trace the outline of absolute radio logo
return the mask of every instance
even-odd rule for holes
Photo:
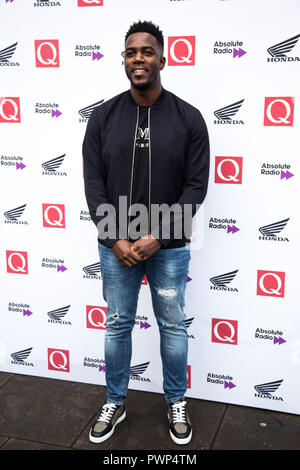
[[[43,168],[42,175],[53,176],[67,176],[67,173],[65,172],[58,171],[64,161],[66,154],[63,154],[63,155],[56,157],[41,164],[42,168]]]
[[[136,315],[135,320],[135,325],[139,326],[140,328],[140,330],[144,330],[144,331],[151,327],[151,324],[148,323],[148,317],[144,315]]]
[[[68,269],[66,268],[64,259],[60,258],[53,258],[43,257],[42,260],[41,267],[47,269],[53,269],[57,272],[64,272]]]
[[[265,98],[264,119],[264,126],[293,126],[294,110],[295,97],[267,97]]]
[[[26,204],[22,205],[4,212],[5,220],[4,222],[7,224],[22,225],[28,225],[28,222],[25,220],[19,220],[23,214],[26,206]]]
[[[213,372],[208,372],[206,381],[215,385],[223,385],[223,388],[226,389],[231,390],[231,389],[236,387],[236,384],[233,383],[234,378],[230,375],[221,374]]]
[[[10,60],[14,54],[17,46],[18,42],[15,43],[1,50],[0,51],[0,67],[13,66],[19,66],[20,64],[11,60]]]
[[[216,41],[214,44],[213,53],[216,54],[221,55],[223,54],[232,55],[232,58],[240,58],[244,56],[247,52],[241,47],[244,47],[243,42],[238,40],[235,41],[233,40],[229,41]]]
[[[226,124],[231,125],[244,124],[244,121],[235,119],[232,119],[238,112],[242,105],[244,101],[244,99],[243,99],[239,101],[221,108],[214,112],[214,114],[217,119],[218,120],[214,120],[214,124]]]
[[[69,373],[70,371],[70,355],[68,350],[58,349],[48,348],[48,369],[51,370],[65,372]]]
[[[240,229],[236,226],[237,222],[237,220],[232,218],[222,218],[212,217],[209,219],[209,223],[208,227],[211,229],[224,230],[226,230],[227,234],[231,234],[232,235],[239,231]]]
[[[263,226],[259,228],[259,232],[260,232],[262,236],[259,236],[259,240],[276,241],[285,242],[289,242],[289,239],[285,237],[279,236],[277,235],[280,234],[287,224],[289,220],[289,218],[283,220]]]
[[[42,204],[43,222],[43,227],[58,228],[65,228],[65,208],[64,204],[55,204],[44,203]]]
[[[63,114],[58,108],[59,108],[59,104],[54,102],[52,103],[48,102],[44,103],[42,102],[37,102],[35,106],[35,113],[40,115],[44,115],[48,117],[54,118],[58,118],[59,117]]]
[[[0,123],[20,123],[21,121],[20,108],[20,98],[18,97],[0,97]]]
[[[104,330],[106,329],[107,313],[107,307],[97,306],[93,306],[87,305],[86,308],[86,327],[89,328],[93,329]]]
[[[11,251],[7,250],[6,253],[7,273],[22,274],[28,274],[28,257],[27,252],[19,251]]]
[[[28,303],[16,302],[10,301],[8,304],[8,311],[10,312],[14,312],[21,313],[23,317],[28,317],[32,315],[34,313],[29,309],[33,308]]]
[[[270,163],[266,162],[261,164],[260,174],[264,176],[280,176],[280,180],[288,180],[295,175],[290,171],[291,167],[291,165],[286,163]]]
[[[46,39],[44,40],[35,40],[35,55],[36,67],[42,67],[54,68],[59,67],[59,40],[55,39]]]
[[[100,45],[96,44],[84,44],[86,45],[80,44],[76,44],[74,52],[74,56],[77,58],[91,58],[93,62],[94,60],[98,61],[104,57],[104,56],[100,51]]]
[[[268,341],[273,343],[273,345],[281,345],[285,343],[286,343],[286,341],[283,337],[283,331],[274,329],[256,328],[255,335],[255,339]]]
[[[23,157],[19,155],[1,155],[0,158],[0,165],[4,167],[7,167],[14,168],[17,170],[23,170],[26,166],[23,162]]]
[[[233,280],[237,274],[238,270],[235,270],[230,272],[216,276],[210,278],[210,282],[213,284],[210,287],[211,290],[223,291],[228,292],[238,292],[238,290],[239,289],[228,286]]]
[[[96,358],[85,357],[83,363],[83,365],[84,367],[93,368],[99,372],[105,373],[106,371],[105,360]]]
[[[218,343],[236,345],[238,344],[238,321],[234,320],[222,319],[212,318],[212,334],[211,341]]]
[[[291,56],[287,55],[292,51],[298,42],[300,34],[297,35],[292,37],[272,46],[267,49],[267,51],[271,57],[267,57],[267,62],[291,62],[300,61],[300,56]],[[299,52],[299,47],[298,50]]]
[[[196,36],[173,36],[168,38],[168,66],[195,66],[195,42]]]
[[[215,156],[215,183],[222,184],[242,184],[243,162],[243,157],[235,157]]]
[[[103,6],[103,0],[77,0],[77,3],[78,7],[86,7],[99,6]]]
[[[257,295],[263,296],[274,297],[279,297],[283,298],[285,291],[285,273],[283,272],[262,270],[257,270]]]
[[[81,210],[80,213],[80,220],[83,221],[91,221],[91,217],[89,211],[87,210]]]

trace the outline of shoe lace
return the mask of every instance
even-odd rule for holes
[[[182,402],[174,403],[175,404],[171,405],[172,415],[172,420],[174,424],[177,423],[185,423],[186,421],[186,411],[185,404],[186,406],[186,401],[180,401]]]
[[[113,415],[117,407],[118,406],[112,403],[107,403],[103,405],[101,412],[97,420],[98,421],[102,421],[108,423],[110,422]]]

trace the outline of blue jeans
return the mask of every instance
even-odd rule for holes
[[[183,400],[187,385],[187,366],[188,340],[185,322],[184,305],[184,297],[190,257],[190,251],[189,247],[159,250],[151,257],[147,261],[139,263],[132,267],[123,266],[116,258],[111,250],[102,245],[98,244],[100,257],[103,286],[103,296],[107,304],[107,325],[105,337],[105,353],[107,396],[107,401],[121,406],[126,399],[130,374],[130,365],[132,349],[131,335],[135,320],[139,291],[145,273],[151,290],[153,308],[160,332],[160,350],[163,368],[163,388],[167,402]]]

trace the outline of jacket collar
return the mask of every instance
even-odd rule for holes
[[[163,87],[162,90],[160,94],[154,103],[152,104],[151,108],[154,107],[159,106],[164,100],[167,94],[167,89],[166,91]],[[136,108],[137,104],[133,98],[130,90],[128,90],[127,93],[128,98],[130,103],[133,104]]]

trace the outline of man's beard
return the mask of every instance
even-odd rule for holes
[[[158,76],[158,72],[155,76],[153,74],[150,76],[146,82],[143,82],[139,83],[138,81],[134,81],[131,77],[131,75],[130,73],[126,71],[126,74],[130,82],[132,87],[138,90],[146,90],[152,87],[152,86],[155,82]]]

